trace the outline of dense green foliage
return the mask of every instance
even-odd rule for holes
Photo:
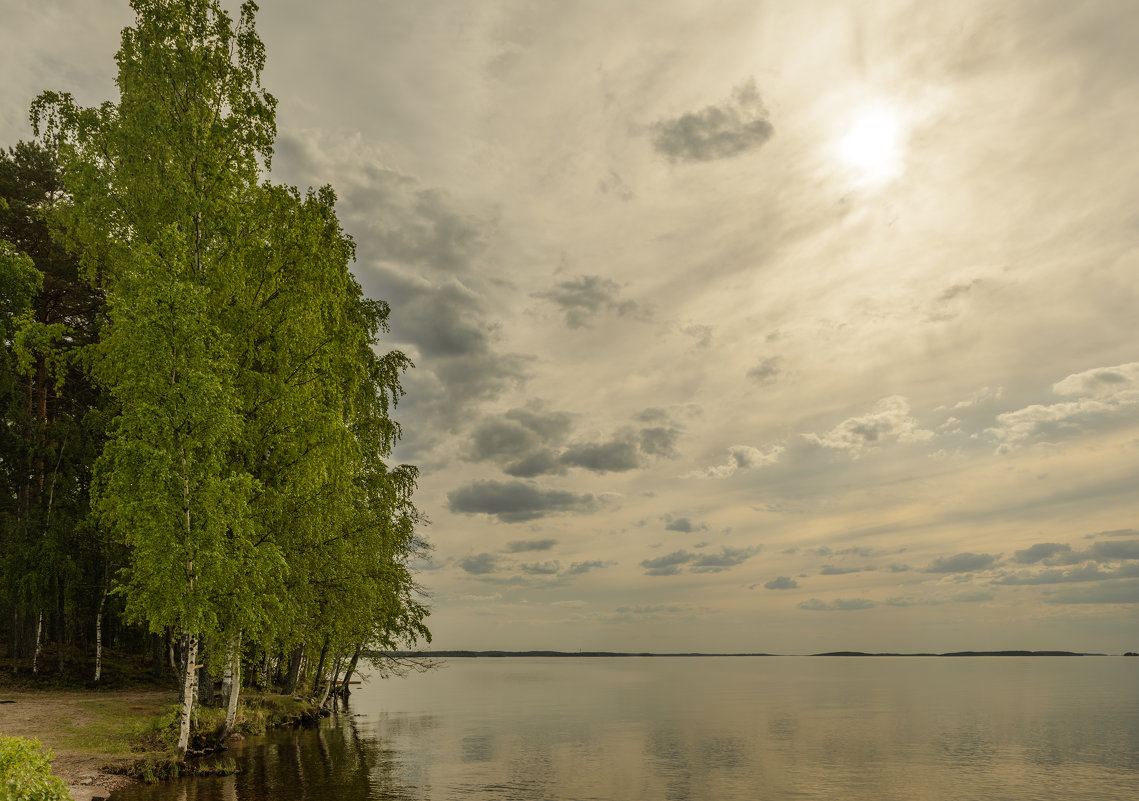
[[[42,753],[38,740],[0,736],[0,801],[70,801],[71,797],[63,781],[50,773],[51,754]]]
[[[408,559],[424,546],[416,534],[415,467],[387,464],[400,431],[389,415],[402,392],[400,376],[411,364],[402,353],[374,350],[387,328],[388,305],[367,299],[349,269],[355,248],[337,221],[331,187],[303,192],[266,181],[275,134],[274,99],[259,85],[266,52],[253,27],[254,3],[245,2],[236,25],[216,0],[132,0],[137,24],[125,30],[117,59],[120,102],[82,109],[65,93],[45,92],[31,106],[38,141],[0,154],[0,297],[3,352],[0,357],[0,454],[0,568],[12,621],[7,644],[13,672],[50,639],[62,673],[69,648],[108,640],[122,647],[153,650],[157,665],[178,651],[186,731],[200,693],[209,703],[216,678],[237,689],[243,676],[266,685],[278,677],[290,693],[309,675],[314,694],[326,696],[351,656],[367,649],[390,649],[430,637]]]

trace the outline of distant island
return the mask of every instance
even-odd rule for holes
[[[921,656],[946,657],[997,656],[1105,656],[1101,653],[1088,653],[1065,651],[1041,651],[1007,650],[1005,651],[967,651],[940,653],[871,653],[852,651],[843,651],[812,654],[812,656],[869,656],[873,657],[890,656]]]
[[[456,650],[452,651],[405,651],[377,653],[370,655],[376,657],[411,658],[518,658],[550,657],[559,658],[603,657],[607,658],[628,657],[768,657],[786,655],[766,653],[720,653],[686,652],[674,653],[585,651],[571,652],[548,650],[516,651],[491,650],[487,651]],[[1057,650],[1044,651],[1007,650],[1003,651],[965,651],[941,653],[874,653],[855,651],[839,651],[811,654],[807,656],[824,657],[915,657],[1040,656],[1106,656],[1101,653],[1088,653]]]

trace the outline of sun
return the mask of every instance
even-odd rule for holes
[[[857,113],[843,136],[839,139],[836,149],[838,158],[853,174],[858,183],[866,185],[882,185],[901,175],[903,163],[902,125],[900,115],[894,110],[884,106],[877,106],[863,109]]]

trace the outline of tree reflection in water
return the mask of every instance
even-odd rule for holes
[[[396,777],[395,754],[384,747],[367,722],[343,709],[313,729],[279,731],[238,743],[230,751],[215,758],[234,758],[239,772],[235,775],[216,777],[193,777],[148,786],[137,785],[117,791],[110,796],[110,801],[280,801],[324,801],[331,798],[340,801],[410,801],[416,797],[410,788],[401,785]]]

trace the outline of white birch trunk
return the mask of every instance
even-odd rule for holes
[[[223,741],[232,732],[235,722],[241,683],[241,671],[240,658],[242,634],[240,630],[231,646],[230,662],[227,666],[227,671],[230,675],[230,685],[229,689],[227,713],[221,737]]]
[[[318,708],[323,709],[325,706],[334,682],[338,674],[341,660],[341,656],[338,651],[334,656],[331,672],[327,681],[319,703]]]
[[[198,641],[196,636],[189,634],[185,634],[186,650],[185,670],[183,678],[183,707],[181,716],[179,737],[177,749],[179,758],[185,758],[188,749],[191,718],[196,690],[197,668],[196,664]]]
[[[94,682],[99,682],[101,677],[102,645],[102,619],[104,606],[108,590],[104,589],[101,598],[96,620],[96,662],[94,678]]]
[[[35,646],[32,670],[33,674],[38,673],[38,660],[40,656],[42,647],[42,635],[43,611],[38,612],[36,631]]]

